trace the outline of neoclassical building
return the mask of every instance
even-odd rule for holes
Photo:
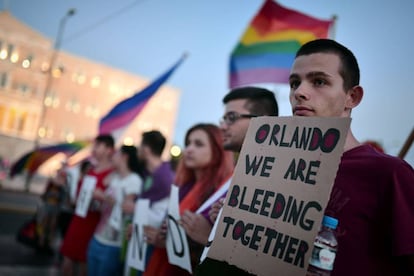
[[[99,120],[117,103],[123,99],[132,95],[146,86],[151,80],[90,60],[60,50],[56,57],[53,68],[49,66],[54,52],[53,41],[18,20],[6,11],[0,11],[0,156],[13,160],[22,154],[34,148],[35,142],[45,145],[69,141],[73,141],[92,138],[97,135]],[[125,133],[119,142],[139,144],[142,131],[158,129],[167,137],[169,147],[172,143],[180,94],[178,90],[164,85],[152,98],[142,113],[138,116]]]

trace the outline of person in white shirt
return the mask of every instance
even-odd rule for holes
[[[124,231],[124,222],[125,216],[132,215],[124,213],[122,209],[122,204],[127,201],[135,202],[136,197],[142,192],[142,180],[138,173],[139,166],[136,147],[123,145],[113,156],[113,161],[115,169],[115,173],[111,176],[109,186],[100,196],[103,201],[101,209],[101,218],[94,235],[88,247],[87,264],[88,275],[121,275],[123,266],[120,256],[121,252],[122,239]]]

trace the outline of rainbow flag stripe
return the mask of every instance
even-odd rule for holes
[[[290,9],[285,8],[272,0],[266,0],[264,4],[252,21],[250,25],[245,31],[240,41],[232,52],[230,59],[230,88],[257,83],[288,83],[288,79],[291,67],[293,63],[296,52],[300,46],[309,41],[319,38],[327,38],[330,28],[333,24],[335,20],[320,20]]]
[[[33,174],[42,164],[53,156],[59,153],[62,153],[69,157],[92,143],[92,141],[78,141],[70,143],[63,143],[49,146],[41,147],[33,151],[27,153],[15,162],[12,164],[9,174],[11,178],[18,174],[23,172],[25,169],[28,173]]]

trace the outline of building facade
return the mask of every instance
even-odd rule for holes
[[[117,103],[123,99],[129,97],[146,86],[151,80],[96,62],[61,51],[57,52],[56,58],[52,69],[50,64],[54,50],[52,41],[18,20],[6,11],[1,11],[0,17],[0,156],[13,161],[24,153],[33,149],[36,143],[44,145],[88,139],[92,139],[97,135],[99,120]],[[160,130],[167,138],[168,149],[172,143],[180,94],[178,90],[164,85],[150,100],[146,107],[125,132],[118,143],[139,144],[142,132],[155,129]]]

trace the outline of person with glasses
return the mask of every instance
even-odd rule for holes
[[[225,106],[225,112],[220,122],[220,127],[223,134],[223,145],[224,149],[234,152],[236,157],[241,149],[251,118],[262,116],[278,116],[278,105],[274,93],[264,88],[254,87],[242,87],[231,90],[223,99],[223,103]],[[195,275],[249,275],[247,272],[227,263],[207,258],[202,263],[196,267]],[[227,191],[222,194],[219,200],[214,203],[210,211],[210,220],[215,221],[218,213],[223,204],[223,200]],[[230,181],[227,183],[229,187]]]

